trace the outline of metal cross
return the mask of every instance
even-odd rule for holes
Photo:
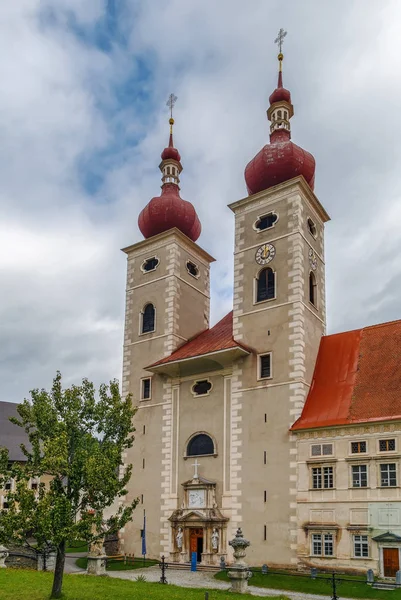
[[[199,464],[196,458],[195,463],[194,463],[191,465],[195,467],[195,470],[194,474],[193,479],[198,479],[198,467],[200,466],[200,462]]]
[[[166,104],[170,109],[170,115],[172,119],[172,114],[173,108],[177,100],[177,98],[172,92],[169,96],[168,100],[166,103]]]
[[[277,38],[276,38],[274,43],[278,45],[279,49],[279,52],[282,53],[282,46],[284,39],[284,38],[287,34],[287,32],[282,28],[280,28]]]

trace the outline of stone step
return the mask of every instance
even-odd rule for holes
[[[372,588],[374,589],[389,590],[394,590],[399,586],[397,586],[392,583],[380,582],[376,582],[372,584]]]
[[[168,563],[168,567],[169,569],[180,570],[190,570],[191,565],[189,564],[191,563]],[[211,565],[199,565],[198,563],[197,567],[197,571],[210,572],[217,572],[221,570],[219,566]]]

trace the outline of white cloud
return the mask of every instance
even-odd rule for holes
[[[239,0],[188,2],[184,0],[121,3],[118,23],[111,27],[103,22],[108,3],[102,0],[41,0],[22,0],[2,5],[0,24],[0,79],[0,274],[2,286],[0,313],[2,400],[18,400],[33,386],[47,386],[58,367],[70,382],[88,376],[98,382],[120,375],[125,275],[125,258],[118,249],[141,239],[136,223],[139,210],[160,191],[159,156],[168,136],[165,100],[171,90],[177,94],[175,138],[183,160],[182,196],[195,204],[204,228],[199,244],[218,259],[212,268],[212,311],[214,322],[231,308],[233,215],[225,205],[246,195],[243,173],[246,164],[269,138],[265,111],[277,78],[274,41],[279,26],[288,29],[285,48],[284,83],[291,89],[294,105],[293,140],[313,153],[317,160],[317,195],[334,220],[327,226],[326,248],[329,331],[339,330],[400,317],[397,300],[401,291],[400,240],[398,232],[401,181],[399,173],[401,121],[397,103],[401,91],[400,44],[396,28],[401,16],[400,4],[395,0],[375,5],[357,2],[328,3],[312,0],[284,5],[278,1],[253,0],[250,6]],[[107,54],[92,43],[102,26],[110,45]],[[87,190],[97,177],[100,182],[92,195]]]

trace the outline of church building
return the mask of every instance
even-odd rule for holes
[[[244,168],[248,195],[229,204],[235,222],[233,310],[210,328],[210,265],[215,259],[197,243],[202,228],[194,206],[180,197],[181,156],[174,144],[172,115],[169,142],[161,155],[162,188],[160,196],[152,198],[139,215],[139,227],[145,239],[124,249],[127,256],[127,276],[123,371],[123,394],[131,393],[137,412],[135,416],[136,440],[124,459],[135,467],[127,499],[141,498],[133,519],[121,533],[122,551],[141,555],[145,513],[147,556],[185,564],[196,551],[199,563],[219,565],[222,556],[229,563],[233,558],[228,543],[240,526],[251,543],[247,555],[249,564],[300,568],[314,566],[359,570],[369,568],[385,573],[384,561],[399,567],[401,547],[401,506],[399,462],[401,446],[400,368],[401,322],[326,337],[324,228],[330,217],[314,192],[315,157],[291,141],[291,122],[294,112],[290,93],[283,85],[282,67],[283,55],[280,48],[278,82],[269,99],[270,140]],[[383,380],[379,364],[386,361]]]

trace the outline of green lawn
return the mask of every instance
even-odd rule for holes
[[[76,541],[71,541],[68,545],[65,551],[67,553],[88,552],[88,546],[86,542],[81,540],[74,540]]]
[[[117,600],[204,600],[206,590],[182,588],[170,585],[163,585],[155,583],[132,582],[113,578],[78,575],[64,575],[63,600],[102,600],[106,598]],[[52,583],[52,574],[32,571],[8,569],[0,569],[0,600],[48,600]],[[226,599],[237,600],[252,600],[255,596],[233,594],[229,592],[214,590],[209,590],[209,600],[222,600]],[[274,600],[287,600],[284,596]]]
[[[128,561],[125,565],[123,560],[119,561],[107,560],[107,570],[114,571],[128,570],[144,568],[152,566],[158,564],[158,561],[146,559],[144,563],[143,559],[138,558],[133,562]],[[87,569],[87,558],[83,557],[77,559],[75,564],[79,567],[83,569]]]
[[[259,572],[254,572],[253,577],[249,580],[249,584],[253,586],[260,587],[325,595],[329,598],[331,597],[331,584],[321,579],[312,580],[309,576],[295,576],[284,574],[273,574],[263,575]],[[397,600],[401,600],[401,588],[397,590],[391,591],[376,590],[367,585],[361,577],[351,577],[344,574],[344,578],[354,580],[338,583],[337,594],[340,598],[352,598]],[[229,581],[226,572],[220,572],[215,575],[216,579]],[[330,575],[319,574],[319,578],[323,576],[329,579]]]

